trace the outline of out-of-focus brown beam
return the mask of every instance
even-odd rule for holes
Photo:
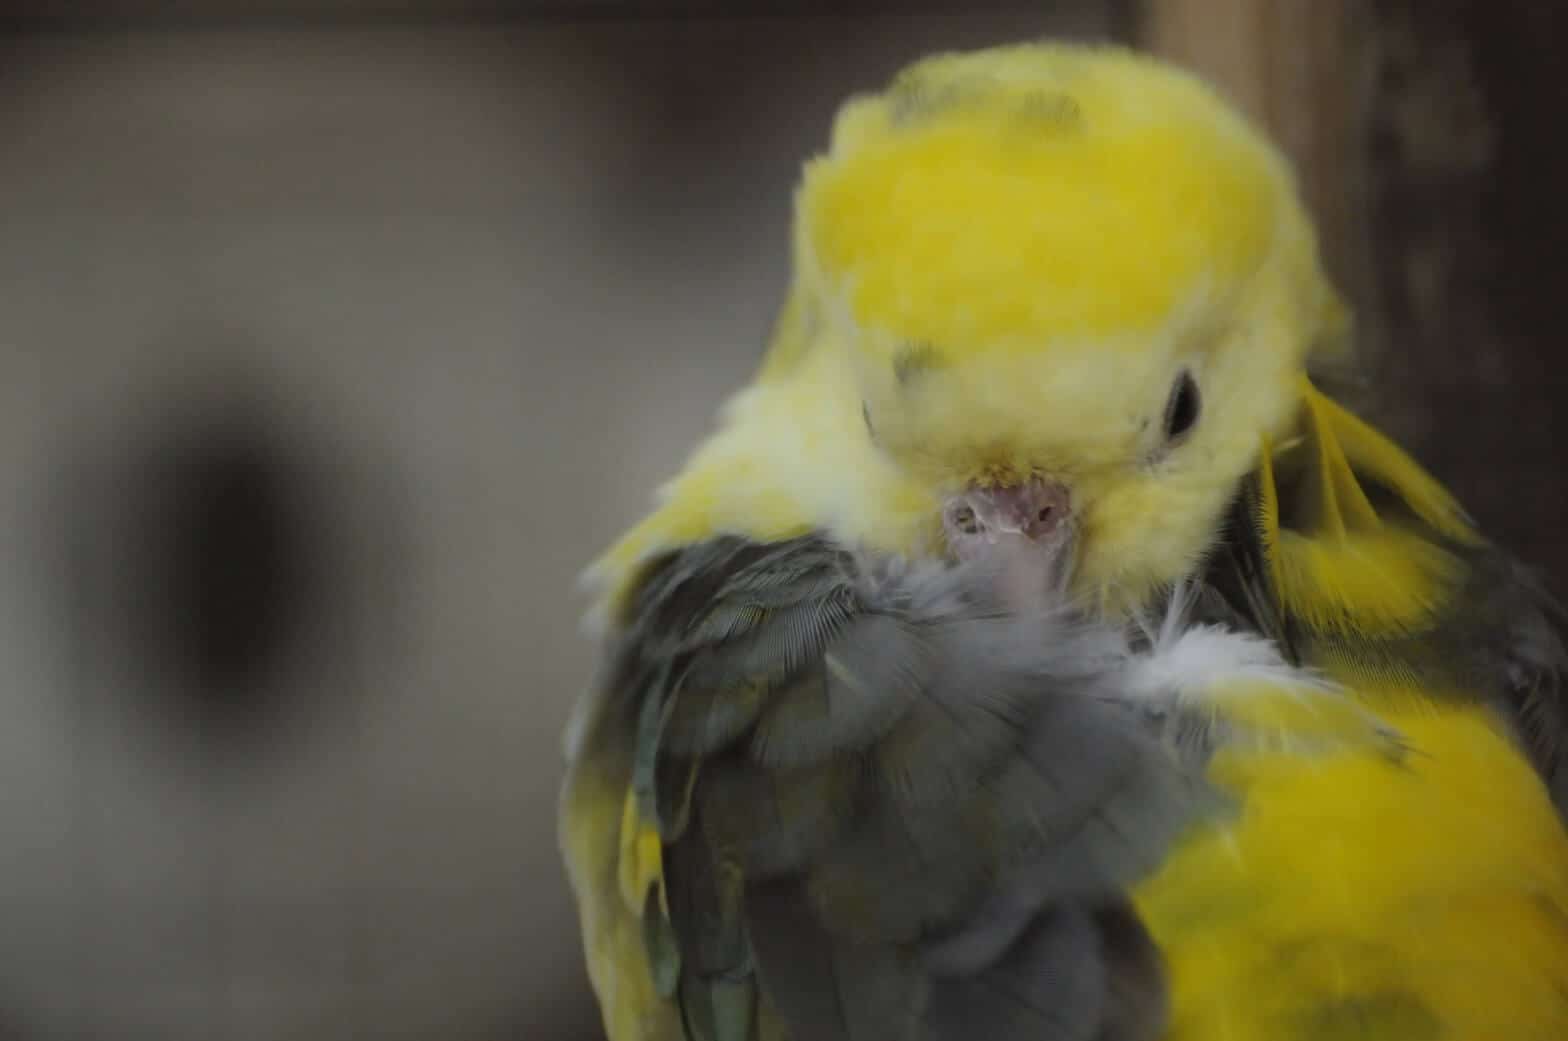
[[[1363,279],[1362,207],[1365,180],[1363,130],[1370,69],[1363,17],[1356,0],[1145,0],[1139,32],[1143,47],[1197,71],[1227,94],[1279,144],[1297,166],[1305,199],[1318,222],[1328,264],[1354,298]]]

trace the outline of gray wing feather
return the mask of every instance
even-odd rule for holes
[[[663,835],[669,920],[648,932],[660,982],[677,996],[691,1037],[728,1041],[754,1033],[759,995],[798,1041],[944,1041],[974,1035],[993,1041],[1145,1041],[1152,1019],[1124,1009],[1162,1007],[1157,959],[1135,959],[1142,928],[1122,907],[1124,889],[1157,862],[1179,830],[1213,805],[1197,770],[1162,737],[1161,726],[1105,689],[1127,652],[1122,636],[1058,612],[1023,618],[995,601],[996,576],[966,569],[868,564],[822,538],[808,537],[769,545],[722,537],[672,554],[650,566],[622,621],[612,676],[625,725],[635,732],[634,789]]]
[[[1513,716],[1521,741],[1529,752],[1561,815],[1568,816],[1568,653],[1562,636],[1568,616],[1539,576],[1516,561],[1500,555],[1496,562],[1504,573],[1492,581],[1495,597],[1504,602],[1488,608],[1492,617],[1501,619],[1504,628],[1502,673],[1504,704]]]
[[[923,1038],[1027,1038],[1033,1041],[1093,1041],[1101,1030],[1108,987],[1106,962],[1100,955],[1100,936],[1091,910],[1082,906],[1064,905],[1038,913],[1004,955],[983,972],[935,977],[921,1020]]]

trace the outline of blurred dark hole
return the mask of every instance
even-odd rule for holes
[[[132,541],[129,594],[124,601],[139,648],[172,682],[168,687],[207,723],[244,729],[283,709],[288,685],[279,681],[278,670],[296,655],[318,612],[320,567],[326,535],[319,505],[300,466],[289,457],[271,417],[249,408],[185,418],[151,441],[146,459],[132,469],[146,475],[132,484],[131,516],[139,527]]]

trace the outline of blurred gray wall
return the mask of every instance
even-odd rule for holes
[[[0,39],[0,919],[0,1037],[469,1039],[597,1036],[553,833],[561,727],[596,650],[579,631],[578,569],[640,511],[756,361],[785,277],[788,204],[799,161],[823,143],[835,103],[922,52],[1055,33],[1105,35],[1104,4],[1079,3],[971,15],[540,21],[493,24],[62,31]]]

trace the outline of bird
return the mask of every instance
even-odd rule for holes
[[[1399,445],[1333,395],[1332,376],[1356,365],[1354,318],[1328,276],[1289,161],[1229,103],[1194,75],[1123,46],[1041,41],[926,56],[838,110],[825,151],[805,163],[795,195],[790,283],[760,366],[656,501],[585,573],[603,657],[568,729],[559,836],[593,987],[610,1041],[1325,1041],[1568,1038],[1568,715],[1561,611],[1538,574],[1489,540],[1450,492]]]

